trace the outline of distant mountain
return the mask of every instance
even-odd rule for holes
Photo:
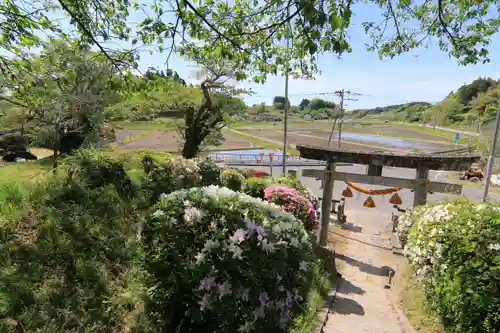
[[[473,125],[495,116],[500,95],[500,80],[496,80],[488,77],[484,78],[480,77],[468,84],[464,84],[457,89],[456,92],[450,92],[440,103],[433,104],[426,102],[414,102],[367,109],[358,109],[351,112],[352,118],[362,118],[369,115],[377,115],[386,120],[431,123],[438,125],[443,125],[455,123]]]

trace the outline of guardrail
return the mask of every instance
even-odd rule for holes
[[[238,153],[232,153],[219,152],[215,153],[208,153],[208,157],[216,161],[249,161],[256,162],[269,163],[270,159],[269,155],[252,154]],[[312,160],[301,158],[300,156],[288,155],[287,157],[287,161],[303,161],[307,162]],[[271,161],[276,162],[283,161],[283,155],[278,155],[274,154]]]

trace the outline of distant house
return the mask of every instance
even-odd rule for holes
[[[304,120],[311,120],[312,119],[312,115],[310,114],[305,114],[303,117]]]

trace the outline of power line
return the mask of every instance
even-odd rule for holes
[[[342,128],[344,112],[344,101],[347,100],[354,101],[358,101],[358,99],[349,97],[352,96],[365,96],[364,94],[348,91],[350,90],[340,89],[342,90],[337,90],[332,93],[340,97],[340,105],[339,126],[338,147],[340,149]],[[335,118],[330,135],[328,143],[328,149],[330,146],[331,142],[336,124],[337,122],[337,118]]]
[[[317,93],[289,93],[289,96],[316,96],[333,95],[337,95],[337,93],[335,92],[321,92]],[[271,98],[276,96],[266,95],[252,94],[250,96],[254,97],[258,97]],[[355,93],[351,93],[356,96],[359,96],[376,97],[368,94]]]

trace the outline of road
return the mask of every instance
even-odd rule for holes
[[[465,135],[476,137],[479,136],[479,133],[466,131],[462,130],[455,129],[449,128],[438,127],[438,126],[435,127],[431,125],[421,124],[417,124],[417,126],[418,126],[435,129],[449,132],[458,133]]]

